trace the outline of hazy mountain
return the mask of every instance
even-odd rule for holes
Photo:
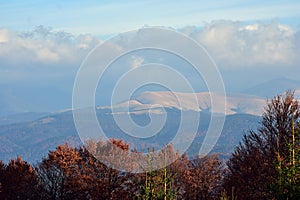
[[[112,138],[121,138],[129,142],[132,147],[142,151],[146,151],[148,146],[156,149],[170,142],[176,133],[180,125],[181,112],[186,112],[188,119],[183,130],[187,140],[191,132],[189,123],[193,124],[195,114],[200,116],[196,138],[188,151],[190,155],[194,155],[198,152],[204,138],[211,119],[209,110],[210,102],[208,93],[201,93],[197,94],[200,106],[199,108],[192,104],[189,105],[189,94],[176,93],[177,95],[185,96],[185,107],[181,107],[175,100],[169,92],[146,92],[129,101],[111,107],[97,107],[97,116],[100,124],[106,136]],[[48,151],[53,149],[58,145],[67,142],[74,145],[78,145],[82,144],[76,130],[73,119],[72,111],[69,110],[49,115],[30,122],[5,125],[0,125],[0,159],[6,161],[18,155],[31,162],[35,162],[41,159]],[[248,113],[257,113],[266,102],[262,99],[245,95],[232,95],[228,97],[226,109],[229,115],[226,116],[224,128],[216,146],[213,151],[221,154],[227,156],[233,151],[234,147],[241,140],[242,134],[250,128],[255,129],[261,116],[252,115]],[[148,114],[151,113],[152,119],[160,119],[162,115],[166,115],[166,121],[163,127],[156,135],[146,138],[139,138],[133,137],[125,133],[116,123],[113,118],[116,113],[121,118],[126,116],[128,112],[127,105],[129,105],[129,113],[133,121],[140,126],[148,125],[151,121]],[[217,99],[219,94],[211,94]],[[164,105],[164,110],[160,107]],[[91,119],[86,118],[87,122]]]
[[[72,96],[73,80],[69,80],[65,82],[59,80],[53,85],[47,85],[46,83],[26,84],[18,84],[0,85],[0,116],[4,116],[26,112],[50,112],[72,107]],[[282,78],[284,79],[274,79],[266,82],[245,90],[239,90],[243,94],[235,95],[230,95],[229,93],[228,99],[231,104],[230,97],[234,98],[233,105],[229,106],[227,110],[228,114],[239,113],[259,114],[260,110],[254,110],[244,111],[243,105],[246,99],[250,100],[247,102],[254,102],[253,99],[260,99],[265,100],[266,97],[271,98],[276,95],[283,92],[288,89],[300,89],[300,81],[296,81]],[[109,105],[111,94],[115,85],[115,82],[111,83],[108,80],[109,84],[105,82],[102,90],[97,91],[95,98],[98,105],[102,106]],[[157,88],[153,86],[150,86],[143,89],[139,89],[136,100],[145,100],[144,105],[148,100],[149,103],[156,102],[158,97],[160,97],[163,93],[163,98],[169,99],[169,93],[164,94],[164,92],[156,93],[157,97],[154,97],[154,94],[145,92],[144,90],[158,91],[162,91],[162,88]],[[208,93],[202,93],[198,93],[200,98],[199,100],[201,104],[201,110],[209,109],[210,104],[209,99],[210,99]],[[203,80],[195,79],[195,85],[201,85],[196,91],[208,91],[203,85]],[[232,85],[225,85],[229,92]],[[236,101],[236,98],[243,99],[240,103]],[[172,102],[171,106],[175,101],[171,98],[173,102]],[[161,99],[158,103],[163,103]],[[259,96],[259,98],[251,96]],[[209,106],[205,104],[209,102]],[[229,81],[227,82],[234,84]]]
[[[46,117],[32,122],[7,125],[0,126],[0,159],[6,161],[18,155],[31,162],[39,161],[49,150],[53,150],[58,145],[67,142],[73,145],[80,145],[81,143],[75,128],[71,112],[66,112]],[[149,146],[157,149],[170,141],[178,129],[180,115],[180,111],[176,109],[166,109],[169,117],[163,129],[155,136],[145,139],[138,139],[129,136],[120,129],[113,120],[110,110],[101,109],[97,111],[99,121],[106,135],[111,138],[121,138],[129,142],[131,146],[140,150],[145,150]],[[227,116],[222,134],[214,150],[214,151],[222,154],[226,156],[231,152],[241,139],[242,134],[250,128],[255,128],[258,124],[260,117],[246,114],[237,114]],[[201,112],[201,119],[199,124],[198,133],[189,151],[190,155],[194,155],[198,152],[201,145],[210,121],[210,115]],[[136,114],[132,117],[137,124],[145,124],[148,120],[147,114]]]
[[[244,91],[243,93],[260,96],[260,97],[267,98],[265,97],[272,98],[278,94],[282,94],[287,90],[295,90],[300,89],[300,81],[293,80],[285,78],[281,78],[277,79],[273,79],[257,85]]]
[[[23,158],[32,162],[35,162],[41,159],[49,150],[54,149],[58,145],[67,142],[71,144],[79,144],[80,142],[75,129],[73,122],[71,113],[61,113],[53,116],[49,116],[30,122],[26,122],[15,124],[4,125],[0,126],[0,159],[6,161],[12,157],[15,157],[19,155]]]
[[[30,112],[23,112],[25,113],[21,113],[10,115],[0,117],[0,125],[16,124],[17,123],[28,122],[36,120],[43,117],[47,115],[49,115],[49,113],[43,112],[44,113]]]
[[[71,96],[72,88],[67,89],[63,89],[58,86],[54,87],[46,86],[41,84],[29,85],[24,84],[20,85],[16,84],[15,85],[11,84],[12,85],[0,85],[0,116],[5,116],[10,115],[27,112],[50,112],[66,108],[67,107],[71,107]]]

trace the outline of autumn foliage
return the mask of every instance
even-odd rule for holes
[[[67,144],[61,145],[51,152],[34,166],[18,157],[6,164],[0,161],[0,199],[48,199],[52,200],[59,199],[101,199],[106,200],[113,199],[138,199],[152,200],[161,199],[165,200],[184,199],[208,200],[213,199],[231,200],[264,199],[300,199],[300,109],[299,102],[295,100],[292,92],[288,92],[283,96],[279,95],[267,103],[260,127],[256,130],[251,130],[243,136],[242,140],[225,164],[217,155],[191,158],[184,153],[181,157],[171,145],[165,146],[159,153],[151,149],[145,154],[132,149],[125,141],[114,139],[103,141],[88,140],[83,147],[72,147]],[[132,158],[141,162],[131,162]],[[121,168],[125,170],[116,170]]]
[[[202,159],[198,158],[190,161],[186,155],[180,157],[170,145],[163,153],[169,153],[165,157],[179,158],[173,164],[164,167],[159,170],[152,170],[149,168],[145,173],[132,173],[119,171],[109,167],[102,163],[97,159],[85,148],[79,148],[71,147],[66,144],[57,147],[55,151],[50,151],[47,156],[35,168],[18,157],[16,160],[12,160],[6,165],[0,162],[1,172],[1,177],[0,181],[1,185],[0,199],[106,199],[194,199],[194,197],[204,199],[215,199],[217,193],[212,191],[220,185],[218,180],[221,175],[221,163],[216,156],[209,156]],[[89,143],[90,147],[95,146],[95,150],[104,154],[106,150],[112,155],[112,145],[129,152],[129,145],[120,140],[114,139],[108,142],[101,141]],[[158,155],[152,154],[152,160],[150,162],[160,158]]]
[[[262,118],[261,125],[257,131],[251,131],[244,135],[242,143],[238,146],[227,163],[228,169],[223,185],[229,195],[235,199],[300,199],[300,173],[299,166],[300,162],[299,158],[300,152],[300,111],[299,102],[295,100],[292,92],[287,92],[284,96],[280,95],[269,101]]]
[[[6,166],[0,161],[0,180],[1,186],[0,199],[33,199],[38,197],[36,192],[38,180],[38,176],[34,168],[29,164],[25,160],[24,162],[19,156],[16,160],[11,160]]]

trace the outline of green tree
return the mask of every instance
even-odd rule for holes
[[[179,188],[175,182],[177,174],[174,170],[171,165],[167,166],[167,163],[174,161],[180,157],[173,149],[172,145],[167,145],[158,155],[153,149],[152,152],[148,150],[147,158],[148,162],[144,173],[139,176],[140,179],[138,184],[140,184],[140,191],[139,196],[138,194],[139,199],[152,200],[164,200],[168,199],[169,200],[176,199],[178,192]],[[158,165],[159,170],[155,170]]]

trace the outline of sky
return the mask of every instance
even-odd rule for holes
[[[258,84],[276,78],[287,78],[300,81],[300,56],[300,5],[300,1],[295,0],[285,1],[276,0],[272,1],[215,1],[196,1],[191,0],[183,1],[160,1],[156,0],[146,1],[94,1],[90,0],[82,1],[42,1],[36,0],[22,1],[13,0],[0,2],[0,112],[21,111],[39,111],[47,107],[47,111],[68,108],[71,104],[72,90],[77,71],[85,58],[94,47],[113,36],[123,32],[150,26],[168,27],[187,35],[205,47],[221,71],[227,89],[232,92],[241,92]],[[129,65],[135,68],[144,63],[145,59],[142,54],[129,56],[128,60],[123,62],[122,65]]]
[[[257,0],[253,1],[235,1],[231,0],[227,1],[216,1],[218,0],[206,1],[193,0],[187,1],[162,1],[158,0],[132,1],[127,0],[121,1],[110,1],[106,0],[96,1],[89,0],[85,1],[43,1],[37,0],[21,1],[13,0],[11,1],[1,1],[0,6],[1,26],[9,29],[18,30],[29,30],[41,25],[52,28],[56,30],[61,30],[75,34],[90,33],[96,35],[107,35],[139,28],[145,25],[156,26],[169,26],[177,28],[185,26],[202,26],[214,20],[224,20],[243,21],[270,20],[275,19],[294,25],[299,25],[300,9],[300,2],[296,0],[283,1],[279,0],[269,1],[261,1]]]

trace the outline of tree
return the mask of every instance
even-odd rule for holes
[[[215,199],[219,198],[221,190],[221,183],[223,168],[223,163],[219,160],[217,155],[209,155],[211,156],[206,156],[202,158],[198,156],[194,159],[190,161],[188,165],[188,169],[185,173],[185,177],[184,186],[185,193],[184,198],[187,199],[194,199],[198,200],[199,199],[204,200],[211,199]]]
[[[50,151],[47,158],[44,158],[37,168],[39,175],[40,182],[44,189],[45,198],[52,199],[65,199],[72,198],[69,196],[78,195],[72,190],[79,187],[76,184],[80,179],[77,172],[78,168],[77,164],[80,158],[78,153],[75,148],[69,147],[66,143],[65,145],[61,145],[57,147],[55,151]]]
[[[300,138],[299,125],[299,113],[294,112],[298,109],[298,102],[291,98],[290,101],[294,101],[295,104],[296,105],[291,105],[291,117],[292,115],[291,124],[291,129],[289,137],[283,137],[284,141],[282,142],[286,145],[280,147],[280,138],[278,138],[277,143],[277,154],[276,167],[278,175],[277,181],[273,184],[273,188],[275,195],[277,199],[300,199],[300,143],[299,136]]]
[[[174,178],[174,187],[177,188],[177,198],[180,199],[186,199],[185,196],[186,194],[187,196],[187,188],[189,188],[189,178],[186,176],[190,174],[188,173],[189,167],[189,165],[190,161],[186,153],[184,153],[180,158],[175,161],[169,166],[171,173],[175,175]]]
[[[5,168],[3,163],[0,159],[0,196],[1,196],[2,188],[2,178],[1,177],[3,177],[4,170]]]
[[[252,130],[247,134],[243,136],[243,140],[235,150],[227,164],[228,168],[228,172],[223,183],[228,193],[231,197],[233,192],[236,199],[270,199],[274,198],[283,199],[299,199],[299,185],[299,170],[295,162],[299,155],[299,146],[300,114],[299,102],[295,100],[293,92],[287,91],[284,96],[278,95],[268,102],[264,112],[260,126],[256,132]],[[286,175],[291,172],[294,178],[288,177],[289,181],[284,180]],[[287,188],[284,183],[290,184]]]
[[[110,186],[105,182],[107,167],[94,158],[85,148],[78,148],[70,147],[66,144],[57,147],[55,151],[50,151],[48,155],[39,165],[37,169],[39,176],[40,184],[44,190],[43,191],[43,198],[50,199],[107,199],[107,189]]]
[[[115,139],[111,139],[106,142],[100,140],[98,141],[90,140],[86,142],[86,148],[95,158],[99,163],[103,161],[101,171],[98,170],[97,174],[101,174],[101,183],[98,185],[102,185],[102,190],[101,199],[132,199],[136,195],[137,189],[134,183],[133,179],[134,175],[125,171],[132,169],[132,164],[133,163],[129,162],[130,149],[128,144],[122,140]],[[124,166],[124,171],[122,171],[116,170]]]
[[[257,135],[252,132],[251,134],[243,136],[243,142],[236,149],[227,163],[228,169],[227,173],[224,179],[223,187],[226,189],[227,193],[235,199],[272,199],[273,197],[270,189],[270,185],[274,180],[275,175],[276,177],[276,172],[274,168],[274,158],[266,156],[271,153],[264,148],[256,143],[262,144],[263,143]]]
[[[78,148],[70,147],[66,144],[57,147],[55,151],[50,151],[47,158],[43,159],[42,163],[38,166],[38,170],[41,184],[44,189],[45,199],[111,199],[112,194],[110,189],[112,187],[109,176],[111,176],[110,169],[98,160],[88,151],[84,148]]]
[[[154,199],[169,200],[176,199],[178,194],[179,188],[175,183],[177,174],[173,167],[176,165],[172,165],[167,166],[167,163],[171,163],[179,158],[179,154],[175,152],[172,145],[167,145],[158,153],[153,150],[152,149],[152,153],[148,148],[148,154],[146,155],[148,162],[144,169],[145,172],[139,175],[137,183],[140,187],[139,196],[138,194],[139,199],[143,199],[147,200]]]
[[[0,166],[1,173],[0,180],[1,186],[0,199],[33,199],[37,198],[37,194],[36,189],[38,181],[37,180],[37,176],[36,172],[32,166],[25,161],[22,160],[20,156],[16,158],[18,159],[12,160],[5,166],[1,161]]]

